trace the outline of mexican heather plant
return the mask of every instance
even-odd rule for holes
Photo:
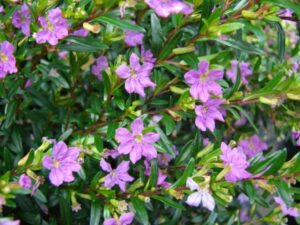
[[[300,5],[298,0],[46,0],[2,0],[0,7],[0,225],[39,224],[43,225],[70,224],[110,225],[151,224],[155,225],[200,224],[204,225],[225,224],[300,224],[300,147],[300,37]]]

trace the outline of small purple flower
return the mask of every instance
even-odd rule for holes
[[[267,150],[268,146],[256,135],[254,135],[249,138],[250,139],[245,140],[241,140],[238,145],[246,155],[250,157],[254,157],[257,154],[262,151]]]
[[[17,71],[16,64],[16,60],[13,54],[14,50],[14,46],[7,41],[3,41],[5,42],[0,43],[0,79],[1,79],[5,78],[7,74],[16,73]]]
[[[171,185],[170,183],[166,181],[167,177],[167,175],[165,175],[161,169],[158,169],[157,185],[156,183],[157,186],[165,187],[169,187]],[[144,162],[145,168],[145,172],[143,173],[147,176],[150,176],[151,174],[151,167],[149,161],[145,160]]]
[[[110,150],[106,150],[103,155],[104,158],[112,157],[111,158],[115,159],[120,156],[120,154],[118,150],[112,149]]]
[[[32,79],[28,79],[25,83],[24,89],[25,88],[29,88],[32,84],[33,83]]]
[[[74,179],[73,172],[77,172],[82,168],[77,160],[80,154],[78,148],[74,147],[69,147],[63,142],[61,141],[54,145],[54,146],[52,150],[52,156],[45,156],[43,159],[43,167],[49,170],[50,170],[49,178],[52,184],[56,186],[60,185],[64,182],[70,182],[74,181]]]
[[[296,140],[296,145],[299,146],[300,146],[300,131],[292,131],[291,136],[292,134],[292,138]]]
[[[203,141],[203,145],[206,146],[210,144],[211,143],[209,139],[210,138],[204,138]]]
[[[213,132],[215,128],[215,121],[218,120],[224,122],[224,119],[222,114],[220,110],[220,106],[223,102],[223,100],[221,99],[211,99],[201,105],[197,106],[196,105],[195,111],[197,116],[196,119],[195,123],[198,128],[202,131],[206,131],[208,129]]]
[[[126,182],[131,182],[135,179],[128,174],[129,166],[129,161],[124,161],[119,164],[116,169],[112,169],[110,164],[108,163],[103,159],[101,159],[100,164],[101,169],[109,173],[105,178],[104,185],[106,187],[112,188],[113,187],[117,184],[124,193],[126,190]]]
[[[221,79],[222,79],[224,71],[222,70],[209,70],[209,65],[208,61],[204,60],[202,60],[198,65],[198,70],[191,70],[186,73],[185,73],[184,77],[186,82],[191,85],[190,92],[190,93],[194,99],[199,99],[203,102],[205,102],[210,98],[209,94],[220,95],[222,94],[222,90],[220,85],[217,81]]]
[[[189,177],[187,180],[186,185],[191,191],[196,191],[188,196],[186,203],[191,206],[196,207],[197,207],[200,205],[201,205],[211,211],[213,211],[215,207],[215,202],[212,196],[208,191],[206,188],[200,188],[200,187],[193,179]]]
[[[0,225],[20,225],[20,221],[18,220],[14,220],[14,221],[9,219],[3,218],[5,219],[0,219]]]
[[[294,217],[298,217],[300,216],[299,211],[297,208],[288,207],[281,197],[274,197],[275,202],[280,206],[282,212],[286,215],[288,215]]]
[[[102,55],[97,58],[95,63],[92,67],[92,73],[99,79],[97,80],[102,80],[102,71],[107,69],[109,66],[107,58],[104,56]]]
[[[240,113],[240,119],[239,119],[234,122],[234,126],[238,128],[239,128],[246,124],[247,123],[247,119],[244,115]]]
[[[134,218],[134,216],[135,214],[131,212],[127,213],[122,214],[120,218],[119,219],[111,218],[105,220],[103,224],[104,225],[130,225],[132,222]]]
[[[232,149],[227,145],[223,142],[222,141],[221,148],[222,153],[221,158],[225,166],[230,166],[230,171],[225,176],[226,180],[234,183],[241,180],[251,177],[251,174],[245,169],[249,166],[249,162],[246,160],[246,156],[238,147]]]
[[[63,17],[60,8],[56,8],[49,11],[48,16],[47,18],[43,17],[39,17],[38,19],[40,24],[42,28],[43,29],[36,33],[36,40],[38,44],[45,43],[47,42],[52,45],[57,45],[58,41],[68,36],[68,30],[69,26],[68,21],[64,18]]]
[[[71,35],[77,36],[86,37],[89,35],[89,31],[83,28],[79,29],[78,29],[71,33]]]
[[[68,51],[59,51],[58,54],[59,57],[63,59],[67,57],[68,53]]]
[[[297,72],[299,68],[299,66],[298,62],[294,61],[293,60],[291,67],[291,68],[294,73],[298,73]]]
[[[1,4],[0,9],[0,13],[1,15],[4,11],[4,8]]]
[[[128,93],[136,93],[144,97],[145,95],[144,88],[149,87],[153,88],[157,85],[151,81],[150,78],[151,73],[153,66],[153,64],[147,63],[142,64],[144,65],[140,65],[140,61],[138,56],[134,53],[132,53],[130,57],[130,66],[129,68],[126,64],[122,64],[117,68],[116,72],[119,77],[126,80],[125,83],[125,88]]]
[[[126,31],[125,32],[125,36],[124,40],[127,45],[133,47],[138,45],[142,45],[143,43],[144,34],[140,32],[130,31],[132,30],[128,30]]]
[[[243,84],[248,84],[248,82],[247,77],[252,74],[252,70],[250,68],[250,64],[245,62],[240,62],[240,63],[236,60],[232,60],[231,63],[231,67],[228,71],[227,69],[227,76],[232,82],[236,82],[237,75],[238,71],[238,67],[239,65],[241,79]]]
[[[155,11],[155,12],[158,16],[163,17],[165,18],[170,16],[172,14],[176,14],[181,13],[187,15],[191,14],[193,11],[193,6],[181,0],[145,0],[146,4]]]
[[[162,153],[164,154],[158,154],[158,158],[157,156],[158,161],[158,165],[162,167],[166,167],[168,166],[170,161],[173,159],[172,156],[166,153]]]
[[[145,51],[144,46],[141,46],[141,55],[143,63],[149,63],[154,65],[156,61],[156,58],[154,57],[152,52],[150,51],[152,50],[149,50]]]
[[[19,179],[19,185],[24,189],[29,189],[32,185],[32,183],[31,178],[24,174],[22,174]]]
[[[143,134],[144,127],[143,122],[141,118],[138,118],[132,122],[131,127],[131,132],[125,128],[118,128],[116,131],[116,138],[119,143],[118,151],[122,154],[130,154],[130,158],[131,162],[135,164],[135,163],[141,159],[142,155],[149,160],[157,157],[157,151],[152,144],[159,140],[160,136],[158,133],[150,132]]]
[[[31,15],[30,11],[26,4],[23,4],[20,10],[16,11],[15,12],[12,17],[12,24],[17,28],[21,29],[22,33],[27,36],[30,36],[30,31]]]

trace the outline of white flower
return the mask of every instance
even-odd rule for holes
[[[197,207],[202,204],[202,206],[206,208],[211,211],[213,211],[215,207],[215,202],[212,196],[208,191],[207,189],[203,189],[199,187],[199,186],[192,178],[188,178],[187,181],[187,187],[189,187],[191,191],[197,190],[197,191],[189,195],[187,200],[186,203],[191,206]]]

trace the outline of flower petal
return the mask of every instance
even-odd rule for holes
[[[131,125],[131,130],[132,130],[134,135],[138,135],[141,134],[144,128],[143,122],[141,118],[138,118],[134,120]]]

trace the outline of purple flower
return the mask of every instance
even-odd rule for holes
[[[268,146],[256,135],[254,135],[249,138],[250,139],[245,140],[241,140],[238,145],[244,153],[245,154],[250,157],[254,157],[257,154],[262,151],[267,150]]]
[[[14,46],[7,41],[5,41],[0,44],[0,79],[1,79],[5,78],[7,74],[9,74],[17,72],[16,64],[16,60],[13,54],[14,50]]]
[[[181,0],[145,0],[146,4],[155,11],[156,14],[161,17],[167,17],[171,15],[172,14],[176,14],[181,13],[187,15],[191,14],[193,11],[193,6]]]
[[[104,225],[130,225],[132,222],[134,218],[134,216],[135,214],[131,212],[127,213],[122,214],[120,218],[119,219],[111,218],[105,220],[103,224]]]
[[[247,123],[247,119],[244,115],[240,113],[240,119],[239,119],[234,122],[234,126],[238,128],[241,127]]]
[[[0,225],[20,225],[20,221],[18,220],[14,220],[14,221],[9,219],[3,218],[5,219],[0,219]]]
[[[89,35],[89,31],[83,28],[79,29],[78,29],[71,33],[71,35],[77,36],[86,37]]]
[[[102,80],[102,71],[108,68],[109,66],[107,59],[105,56],[102,55],[100,56],[96,59],[96,63],[92,66],[92,73],[100,80]]]
[[[210,98],[209,94],[220,95],[222,94],[222,90],[220,85],[217,81],[223,78],[223,70],[209,70],[209,65],[208,61],[204,60],[202,60],[198,65],[198,70],[191,70],[186,73],[185,73],[184,77],[186,82],[191,85],[190,92],[190,93],[194,99],[199,99],[204,102],[205,102]]]
[[[296,145],[299,146],[300,146],[300,131],[292,131],[292,138],[296,140]]]
[[[141,46],[141,54],[143,63],[149,63],[154,65],[156,61],[156,58],[154,57],[152,52],[150,51],[152,50],[149,50],[145,51],[144,46]]]
[[[67,57],[68,53],[68,51],[59,51],[58,54],[59,57],[62,58],[62,59]]]
[[[221,148],[222,153],[221,158],[225,166],[230,166],[230,171],[225,176],[226,181],[235,182],[251,177],[250,173],[246,171],[246,169],[249,165],[249,163],[246,159],[246,155],[237,147],[237,148],[232,149],[227,145],[223,142],[222,141]]]
[[[111,150],[106,150],[103,155],[103,158],[107,158],[110,157],[114,159],[115,159],[120,156],[120,154],[118,150],[113,149]]]
[[[129,161],[124,161],[119,164],[116,169],[112,169],[110,164],[108,163],[103,159],[101,159],[100,164],[101,169],[109,173],[105,178],[104,185],[106,187],[112,188],[113,187],[117,184],[124,193],[126,189],[126,182],[130,182],[134,180],[135,179],[128,174],[129,166]]]
[[[24,174],[22,174],[19,179],[19,185],[24,189],[29,189],[31,187],[32,183],[31,178]]]
[[[196,105],[195,111],[197,116],[196,119],[195,123],[198,128],[202,131],[206,131],[208,129],[213,132],[215,128],[215,121],[218,120],[224,122],[224,119],[222,114],[220,110],[220,106],[224,100],[220,99],[211,99],[201,105],[197,106]]]
[[[1,4],[0,9],[0,13],[1,15],[4,11],[4,8]]]
[[[21,9],[17,11],[15,11],[12,17],[12,24],[17,28],[21,29],[22,33],[27,36],[30,36],[30,31],[31,15],[30,11],[26,4],[23,4],[21,7]]]
[[[168,166],[170,161],[173,159],[172,156],[166,153],[162,153],[164,154],[158,154],[158,158],[157,156],[158,161],[158,165],[163,167],[167,167]]]
[[[143,43],[144,34],[140,32],[130,31],[132,30],[128,30],[126,31],[125,32],[125,38],[124,40],[127,45],[133,47],[138,45],[142,45]]]
[[[64,18],[63,17],[60,8],[56,8],[51,10],[50,10],[48,14],[48,18],[43,17],[39,17],[38,19],[40,24],[42,28],[43,29],[36,33],[36,40],[39,44],[48,42],[48,43],[52,45],[56,45],[60,39],[62,39],[68,36],[68,27],[69,29],[68,21]]]
[[[212,196],[208,191],[207,189],[201,188],[200,187],[193,179],[189,177],[187,180],[186,185],[188,187],[189,187],[191,191],[196,191],[188,196],[186,203],[191,206],[196,207],[197,207],[200,205],[201,205],[211,211],[213,211],[215,207],[215,202]]]
[[[248,82],[247,77],[252,74],[252,70],[250,68],[250,64],[245,62],[240,62],[240,63],[236,60],[232,60],[231,63],[231,67],[228,71],[227,69],[227,76],[232,82],[236,82],[237,75],[238,71],[238,67],[239,65],[241,79],[243,84],[248,84]]]
[[[157,186],[168,187],[171,185],[170,183],[166,181],[167,175],[165,175],[161,169],[158,169],[158,171],[157,184],[156,184]],[[145,160],[144,162],[145,168],[145,172],[143,173],[147,176],[150,176],[151,174],[151,167],[149,161]]]
[[[299,66],[298,62],[294,61],[293,60],[291,67],[291,68],[294,73],[298,73],[297,72],[299,68]]]
[[[300,216],[299,211],[297,208],[288,207],[281,197],[274,197],[275,202],[280,206],[282,212],[286,215],[288,215],[294,217],[298,217]]]
[[[25,88],[29,88],[32,84],[33,83],[32,79],[28,79],[25,83],[24,89]]]
[[[153,67],[153,64],[147,63],[142,64],[144,65],[140,65],[140,61],[138,56],[134,53],[132,53],[130,57],[130,66],[129,68],[126,64],[122,64],[117,68],[116,72],[119,77],[126,80],[125,83],[125,88],[128,93],[136,93],[144,97],[145,95],[144,88],[149,87],[153,88],[157,85],[150,80],[151,71]]]
[[[74,180],[73,172],[77,172],[79,171],[81,167],[77,160],[79,156],[79,152],[78,148],[74,147],[69,147],[63,142],[61,141],[54,145],[54,146],[52,150],[52,156],[45,156],[43,159],[43,167],[49,170],[50,170],[49,178],[52,184],[56,186],[60,185],[64,182],[70,182],[74,181]]]
[[[144,127],[142,119],[138,118],[132,122],[131,127],[131,132],[125,128],[118,128],[116,131],[116,138],[119,143],[118,151],[122,154],[130,154],[130,158],[131,162],[135,164],[135,163],[141,159],[142,155],[149,160],[157,157],[157,150],[151,145],[155,142],[160,138],[159,134],[153,132],[149,132],[145,134],[143,134]]]

